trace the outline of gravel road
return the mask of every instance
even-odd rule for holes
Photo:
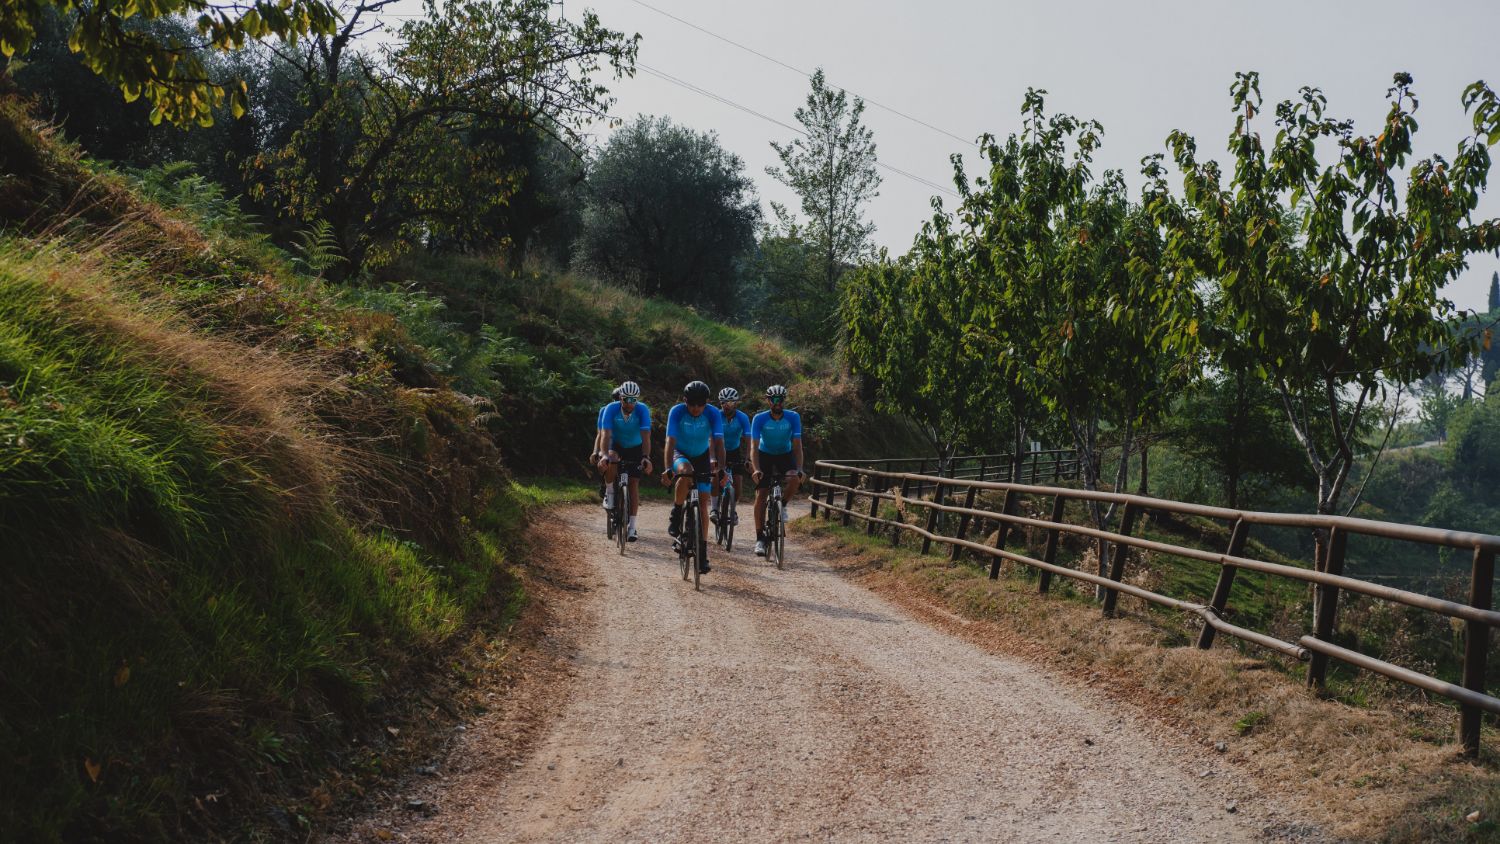
[[[1029,663],[996,656],[935,630],[844,578],[790,539],[788,570],[778,571],[742,547],[729,556],[717,551],[700,594],[679,578],[665,533],[667,506],[656,503],[641,510],[642,538],[622,558],[603,535],[598,507],[573,507],[559,514],[583,563],[582,630],[570,655],[571,688],[527,754],[499,772],[479,769],[460,777],[484,782],[448,790],[440,821],[423,834],[464,841],[760,841],[801,839],[851,841],[1245,841],[1284,838],[1282,816],[1212,750],[1194,746]]]

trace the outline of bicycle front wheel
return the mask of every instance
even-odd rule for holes
[[[614,512],[615,528],[615,535],[619,554],[624,555],[627,542],[626,531],[627,519],[626,514],[628,509],[626,499],[628,495],[628,486],[621,484],[616,490],[616,496]]]
[[[701,591],[700,581],[702,565],[706,555],[706,544],[701,534],[694,532],[692,545],[695,550],[692,562],[692,578],[695,591]]]
[[[785,523],[779,518],[780,514],[778,512],[778,517],[775,527],[775,548],[776,564],[778,569],[784,568],[785,556]]]
[[[732,550],[734,530],[735,502],[732,496],[732,492],[727,492],[726,497],[725,513],[721,514],[721,523],[724,527],[724,548],[727,553]]]

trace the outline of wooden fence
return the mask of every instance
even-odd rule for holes
[[[1330,657],[1459,702],[1458,738],[1466,753],[1478,754],[1482,712],[1500,713],[1500,699],[1487,693],[1485,680],[1491,628],[1500,626],[1500,612],[1493,611],[1495,554],[1500,548],[1498,536],[1344,517],[1243,511],[1127,494],[896,471],[905,461],[821,461],[816,462],[812,480],[813,515],[840,513],[846,526],[853,517],[865,521],[867,533],[889,528],[893,544],[903,532],[921,536],[923,554],[936,542],[951,546],[950,558],[956,560],[964,549],[991,558],[990,577],[997,579],[1003,559],[1039,570],[1039,591],[1046,593],[1055,574],[1102,588],[1104,614],[1113,617],[1120,593],[1198,616],[1203,622],[1197,646],[1208,649],[1220,632],[1308,663],[1306,678],[1310,686],[1323,687]],[[1462,620],[1465,641],[1461,684],[1455,684],[1334,644],[1340,591],[1352,592]],[[1464,550],[1473,553],[1467,603],[1459,603],[1343,575],[1348,539],[1356,535]],[[1315,592],[1312,632],[1293,643],[1225,621],[1236,573],[1241,569],[1312,584]],[[1211,564],[1219,569],[1215,588],[1204,604],[1163,595],[1122,580],[1130,547]],[[1321,531],[1326,555],[1317,570],[1244,557],[1248,535],[1254,525]],[[1229,541],[1223,554],[1134,536],[1140,517],[1151,512],[1217,520],[1229,527]],[[1090,538],[1111,550],[1107,575],[1100,576],[1055,563],[1062,535]],[[1091,502],[1122,507],[1118,529],[1109,531],[1064,521],[1069,502]],[[1045,548],[1040,559],[1007,549],[1007,537],[1020,526],[1045,531]],[[926,511],[925,527],[880,516],[882,501]],[[1022,480],[1064,476],[1057,466],[1069,466],[1070,452],[1049,452],[1056,456],[1046,469],[1022,473]],[[1043,519],[1017,515],[1021,498],[1050,503],[1050,517]],[[984,491],[1005,496],[1000,511],[976,508],[976,496]],[[981,537],[985,521],[996,524],[996,541],[991,545],[968,539],[972,527]],[[949,536],[940,525],[940,513],[958,517]],[[963,495],[963,504],[948,503],[954,492]],[[926,499],[917,490],[933,490]]]

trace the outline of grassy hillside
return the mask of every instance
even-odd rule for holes
[[[462,629],[515,596],[500,534],[514,532],[521,514],[475,402],[435,381],[409,377],[423,353],[390,316],[349,308],[258,239],[204,226],[141,199],[123,178],[88,166],[8,101],[0,104],[0,549],[0,641],[0,757],[0,829],[7,840],[177,840],[186,835],[236,836],[273,805],[282,824],[300,820],[311,787],[369,726],[372,713]]]
[[[507,459],[519,472],[573,471],[592,443],[595,415],[614,384],[629,378],[642,384],[660,445],[667,408],[676,403],[682,385],[698,377],[715,389],[733,385],[750,398],[742,407],[751,415],[761,408],[760,393],[773,382],[789,384],[792,406],[802,412],[810,456],[855,456],[923,453],[926,447],[908,423],[872,412],[854,380],[826,355],[799,349],[779,340],[708,319],[684,306],[643,297],[589,280],[536,269],[513,271],[485,258],[451,257],[408,261],[383,271],[377,285],[348,292],[351,301],[399,315],[436,356],[445,361],[461,389],[492,396],[500,409],[494,424],[502,442],[515,444]]]

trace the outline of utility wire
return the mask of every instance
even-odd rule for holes
[[[806,137],[810,137],[805,130],[777,119],[685,80],[658,70],[637,61],[636,67],[650,75],[681,87]],[[962,198],[957,192],[925,178],[882,162],[877,159],[874,164],[879,167],[923,185],[931,189],[955,198]]]
[[[724,36],[709,30],[641,0],[630,0],[635,4],[664,16],[693,29],[781,67],[809,78],[813,77],[810,73]],[[835,86],[846,93],[850,94],[876,107],[967,145],[976,145],[976,141],[971,138],[967,139],[906,113],[840,86]]]

